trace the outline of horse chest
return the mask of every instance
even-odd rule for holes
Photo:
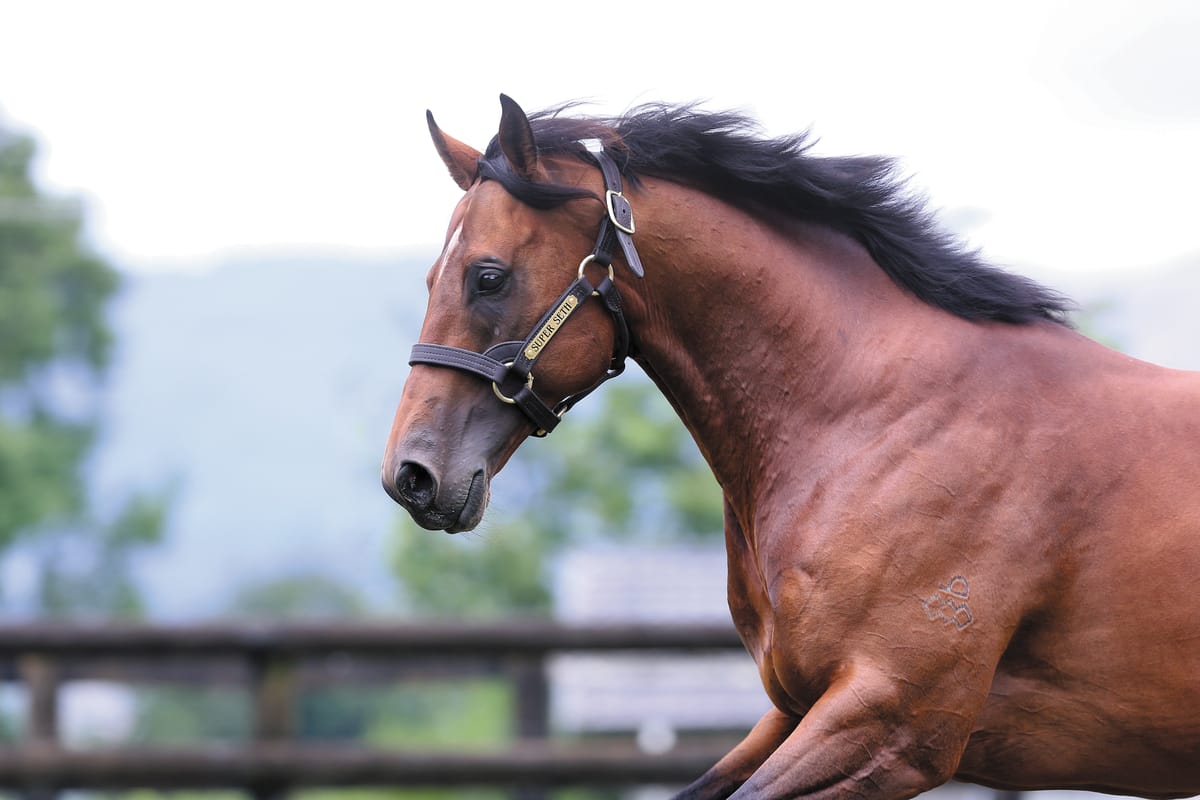
[[[810,624],[792,603],[794,590],[788,575],[777,575],[772,582],[765,581],[757,568],[747,560],[730,559],[729,578],[729,603],[734,623],[756,664],[766,693],[774,705],[781,710],[801,717],[823,693],[831,671],[829,658],[817,656],[820,626]],[[805,630],[811,628],[814,635],[810,642],[814,646],[797,649],[794,642],[803,640]],[[778,596],[781,587],[783,597]]]

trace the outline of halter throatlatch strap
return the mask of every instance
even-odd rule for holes
[[[620,172],[598,140],[582,140],[582,144],[599,166],[604,177],[606,216],[602,221],[593,252],[581,261],[577,278],[539,320],[524,341],[508,341],[493,346],[482,353],[447,345],[420,342],[412,347],[409,365],[424,364],[452,368],[471,373],[489,381],[497,398],[520,409],[536,427],[535,436],[544,436],[555,428],[564,413],[605,382],[622,373],[630,348],[630,334],[619,293],[613,280],[612,259],[616,245],[620,246],[630,268],[640,278],[645,274],[632,239],[635,228],[631,206],[622,194]],[[614,343],[612,359],[606,372],[591,387],[567,397],[551,408],[534,393],[533,368],[556,333],[583,303],[591,297],[598,297],[612,318],[614,326]],[[593,261],[608,269],[608,274],[594,287],[585,274],[587,265]]]

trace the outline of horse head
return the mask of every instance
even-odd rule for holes
[[[529,118],[515,102],[503,96],[499,132],[484,154],[442,132],[429,114],[428,121],[433,141],[452,178],[466,192],[452,213],[443,250],[426,275],[430,301],[388,441],[381,476],[384,488],[423,528],[453,532],[469,530],[479,524],[488,501],[491,480],[526,437],[548,433],[573,402],[621,369],[628,347],[628,335],[612,276],[613,241],[624,245],[633,225],[618,186],[614,202],[608,176],[577,158],[548,158],[540,154]],[[613,231],[611,219],[624,227]]]

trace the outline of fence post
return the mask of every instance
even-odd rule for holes
[[[27,711],[25,733],[26,746],[37,748],[56,747],[59,743],[58,715],[60,678],[57,664],[50,656],[40,653],[30,653],[20,656],[18,663],[18,669],[27,692]],[[53,800],[57,795],[56,787],[49,785],[31,785],[26,787],[24,795],[28,800]]]
[[[549,689],[545,670],[544,659],[540,656],[515,658],[509,669],[514,688],[515,700],[515,709],[514,732],[518,738],[528,738],[543,739],[549,735]]]
[[[251,659],[251,674],[254,709],[253,735],[256,743],[283,741],[294,736],[293,681],[293,668],[290,662],[282,658],[266,656],[258,656]]]
[[[509,672],[514,690],[514,733],[518,739],[546,739],[549,734],[549,686],[546,672],[545,657],[540,655],[513,658],[509,666]],[[513,800],[543,800],[548,796],[544,788],[524,787],[513,791]]]
[[[53,745],[58,743],[58,699],[59,677],[57,667],[51,658],[42,654],[28,654],[21,657],[19,663],[20,674],[28,692],[28,701],[25,738],[30,744]]]
[[[294,685],[294,666],[289,659],[256,652],[249,658],[253,709],[253,744],[257,746],[274,743],[284,743],[295,736]],[[278,800],[286,796],[289,787],[281,783],[270,781],[248,787],[255,800]]]

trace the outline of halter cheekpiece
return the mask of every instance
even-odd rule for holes
[[[408,363],[441,366],[472,373],[490,381],[497,399],[520,409],[536,427],[535,436],[544,436],[554,429],[565,412],[605,382],[622,373],[630,348],[630,333],[613,275],[612,258],[618,245],[632,271],[640,278],[644,276],[644,270],[633,242],[635,226],[631,205],[623,195],[620,171],[598,139],[587,139],[579,141],[602,171],[605,187],[604,203],[606,208],[594,248],[580,263],[577,278],[550,307],[523,341],[508,341],[493,346],[482,353],[447,345],[420,343],[413,346]],[[533,368],[555,334],[580,306],[591,297],[598,297],[613,319],[615,333],[613,355],[607,370],[591,387],[562,399],[552,409],[534,393]],[[607,274],[594,287],[586,274],[587,266],[593,263],[607,269]]]

